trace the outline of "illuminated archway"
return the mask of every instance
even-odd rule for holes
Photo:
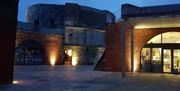
[[[164,33],[157,35],[148,41],[144,47],[141,51],[141,71],[144,72],[157,72],[174,73],[180,73],[180,32],[168,32]]]
[[[153,43],[157,44],[158,43],[180,43],[180,32],[168,32],[164,33],[157,35],[147,42],[147,44]]]

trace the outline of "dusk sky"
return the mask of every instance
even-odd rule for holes
[[[87,6],[103,10],[108,10],[115,14],[119,19],[120,15],[120,8],[121,4],[127,3],[132,4],[138,6],[147,6],[156,5],[173,4],[180,4],[180,0],[20,0],[19,5],[18,20],[21,21],[25,21],[26,19],[26,17],[27,11],[26,11],[28,6],[30,6],[34,4],[42,3],[53,4],[65,4],[66,2],[73,3],[79,3],[77,4]]]

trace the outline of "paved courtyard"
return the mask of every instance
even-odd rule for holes
[[[84,65],[75,67],[71,66],[65,66],[59,65],[61,66],[50,67],[52,66],[15,66],[15,74],[14,79],[18,81],[18,83],[17,84],[0,86],[0,91],[180,91],[180,73],[179,75],[169,74],[160,74],[140,73],[127,73],[126,78],[121,78],[119,72],[110,72],[92,71],[92,66],[86,66]]]

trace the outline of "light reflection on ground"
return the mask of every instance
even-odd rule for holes
[[[0,86],[0,91],[121,91],[119,90],[126,91],[154,91],[152,90],[159,91],[179,91],[180,89],[180,73],[179,75],[167,74],[160,74],[140,73],[136,73],[130,74],[132,73],[127,73],[127,77],[123,79],[123,78],[120,77],[120,73],[108,72],[92,71],[92,67],[90,66],[76,66],[78,67],[70,66],[65,66],[59,65],[61,66],[53,66],[55,67],[47,66],[15,66],[15,75],[14,80],[19,82],[17,84]]]

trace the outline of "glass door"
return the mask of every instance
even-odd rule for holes
[[[164,49],[163,52],[163,72],[170,73],[172,68],[171,65],[172,60],[171,49]]]
[[[174,49],[173,56],[173,72],[176,73],[180,73],[180,49]]]
[[[162,56],[161,51],[163,49],[160,48],[152,48],[152,52],[151,61],[151,72],[162,72],[162,61],[161,54]]]

